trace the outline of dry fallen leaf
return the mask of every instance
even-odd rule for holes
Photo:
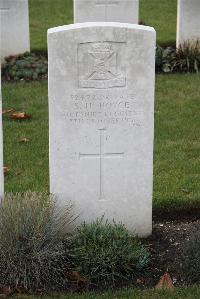
[[[85,289],[88,285],[90,283],[89,279],[88,279],[85,277],[81,276],[79,272],[75,271],[69,271],[71,272],[66,272],[65,275],[69,280],[76,283],[76,289],[80,291],[81,290]]]
[[[15,110],[11,108],[9,109],[4,109],[2,112],[3,116],[5,114],[8,114],[15,111]]]
[[[10,170],[11,169],[7,166],[3,166],[3,170],[4,174],[7,174]]]
[[[16,176],[18,176],[22,174],[22,171],[19,171],[13,174]]]
[[[185,188],[181,189],[181,191],[187,194],[189,194],[191,191],[187,189],[183,189]]]
[[[2,299],[4,297],[5,298],[12,295],[14,293],[13,288],[12,290],[10,286],[3,286],[1,287],[0,288],[0,292]]]
[[[20,294],[27,294],[28,292],[28,290],[24,287],[19,286],[15,288],[15,293]]]
[[[174,288],[172,280],[168,272],[167,272],[162,276],[161,277],[158,283],[156,284],[155,289],[167,289],[174,290]]]
[[[31,140],[25,137],[21,137],[23,138],[20,138],[19,142],[24,143],[26,143],[30,141]]]
[[[13,120],[22,120],[29,119],[32,117],[24,112],[16,112],[12,114],[11,113],[10,118]]]
[[[65,275],[69,280],[77,281],[81,281],[87,283],[85,282],[89,282],[90,281],[86,278],[80,275],[80,273],[76,271],[69,271],[71,272],[66,272]]]

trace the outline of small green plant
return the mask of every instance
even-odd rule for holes
[[[198,73],[200,69],[200,40],[196,40],[192,42],[190,41],[186,41],[179,46],[173,53],[171,57],[171,61],[172,71],[179,72],[194,72]]]
[[[172,49],[171,48],[167,48],[165,49],[157,45],[156,50],[156,72],[163,72],[167,73],[171,71],[170,59],[172,51]]]
[[[26,81],[42,79],[43,78],[47,78],[48,64],[47,59],[45,56],[39,55],[34,54],[36,53],[30,53],[28,52],[23,54],[14,56],[10,56],[6,58],[5,57],[5,62],[2,66],[2,75],[3,79],[10,81],[26,80]]]
[[[182,251],[180,263],[182,267],[182,276],[187,283],[193,283],[191,284],[200,283],[200,232],[198,227],[196,231],[191,233],[189,240],[185,241]]]
[[[63,275],[69,262],[66,247],[68,240],[67,228],[73,220],[71,206],[67,207],[61,211],[56,208],[55,201],[51,196],[43,193],[34,193],[29,192],[22,194],[7,194],[3,200],[0,207],[0,285],[7,285],[15,287],[19,286],[24,287],[30,290],[34,290],[38,288],[48,289],[63,288],[67,282]]]
[[[114,286],[119,281],[121,282],[136,277],[141,274],[148,263],[150,258],[150,254],[135,237],[130,234],[123,224],[109,223],[101,218],[90,224],[85,223],[80,226],[77,233],[73,237],[73,249],[75,269],[90,279],[91,283],[99,285],[103,285]]]

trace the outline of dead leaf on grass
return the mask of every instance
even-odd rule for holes
[[[19,171],[17,172],[13,175],[18,176],[22,174],[22,171]]]
[[[180,190],[184,193],[189,194],[191,191],[187,189],[183,188]]]
[[[3,170],[4,174],[7,174],[10,170],[10,168],[9,167],[5,165],[4,167],[3,165]]]
[[[162,276],[161,277],[158,283],[156,284],[155,289],[167,289],[174,290],[174,286],[171,278],[168,272],[167,272]]]
[[[30,141],[31,140],[25,137],[23,137],[19,139],[19,142],[24,143],[26,143]]]
[[[24,120],[29,119],[32,117],[24,112],[16,112],[10,115],[10,119],[15,120]]]
[[[4,109],[2,112],[3,116],[5,114],[7,114],[11,113],[15,111],[13,108],[9,108],[11,109]]]

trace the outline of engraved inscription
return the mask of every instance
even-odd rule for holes
[[[123,58],[123,52],[125,47],[125,43],[115,42],[97,42],[95,43],[89,43],[79,44],[78,49],[78,55],[79,77],[79,88],[90,88],[103,89],[115,87],[126,87],[125,68]]]
[[[92,158],[99,159],[99,200],[105,200],[104,189],[104,176],[103,178],[104,170],[104,159],[107,158],[123,158],[124,154],[124,152],[106,153],[105,148],[105,133],[106,129],[104,128],[100,129],[99,128],[100,136],[100,140],[99,142],[100,146],[99,153],[94,153],[90,154],[84,153],[79,153],[79,159]]]
[[[116,0],[96,0],[96,6],[114,6],[119,5],[119,0],[118,1]]]
[[[8,12],[10,9],[11,8],[0,8],[0,12]]]
[[[102,94],[84,94],[78,93],[71,94],[71,100],[69,100],[69,107],[63,112],[66,118],[70,123],[74,124],[78,124],[82,123],[89,124],[105,125],[110,124],[121,124],[125,123],[131,126],[136,126],[138,127],[142,125],[143,111],[138,102],[134,94],[124,93],[120,93],[114,94],[110,93]]]

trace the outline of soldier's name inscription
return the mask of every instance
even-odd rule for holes
[[[115,96],[114,94],[99,95],[89,94],[71,94],[71,99],[69,102],[69,108],[65,112],[65,118],[72,123],[87,123],[104,124],[108,124],[125,123],[132,126],[141,126],[142,122],[141,123],[143,112],[140,106],[140,110],[139,108],[134,94],[123,94]]]

